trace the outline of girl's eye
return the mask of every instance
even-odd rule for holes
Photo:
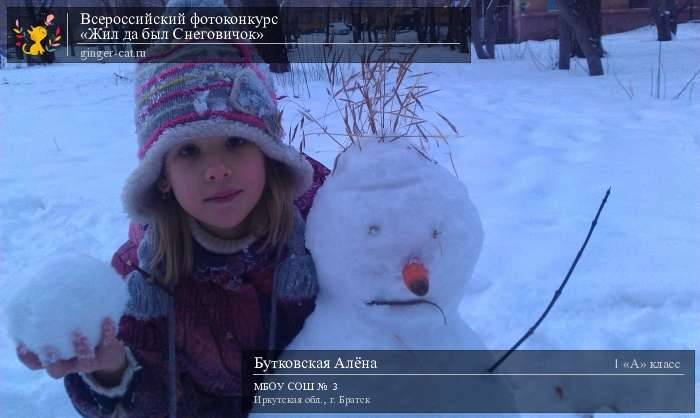
[[[245,139],[238,137],[229,137],[226,143],[227,147],[231,148],[239,146],[245,144],[247,141]]]
[[[178,150],[178,155],[184,157],[191,157],[196,156],[199,152],[199,150],[197,146],[190,144],[189,144],[182,147]]]

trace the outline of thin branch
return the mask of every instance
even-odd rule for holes
[[[552,299],[544,312],[532,327],[520,339],[513,347],[488,369],[487,369],[489,373],[493,373],[527,338],[531,336],[549,312],[561,294],[581,256],[597,224],[599,216],[606,203],[611,191],[610,187],[606,192],[606,193],[591,224],[589,231],[570,268],[566,276],[560,286],[554,294]]]
[[[623,90],[627,94],[629,99],[633,99],[633,94],[622,84],[617,75],[615,71],[614,73],[613,73],[617,83]]]
[[[700,69],[698,69],[691,78],[684,86],[679,92],[679,93],[674,96],[674,99],[678,99],[683,93],[691,84],[698,75],[699,73],[700,75]]]

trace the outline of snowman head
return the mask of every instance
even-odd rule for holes
[[[306,243],[313,256],[319,276],[319,303],[329,303],[351,309],[376,321],[414,321],[419,320],[444,322],[438,309],[420,301],[437,305],[447,314],[454,312],[464,293],[466,283],[472,273],[482,245],[483,233],[478,213],[470,201],[466,187],[446,169],[421,155],[408,141],[381,142],[365,139],[359,145],[353,145],[339,156],[333,173],[318,192],[308,218]]]

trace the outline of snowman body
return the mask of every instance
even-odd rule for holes
[[[326,299],[320,290],[314,312],[306,321],[302,330],[287,348],[289,350],[483,350],[487,349],[475,332],[455,314],[443,316],[440,311],[432,305],[424,304],[409,306],[364,306],[365,310],[382,310],[378,313],[371,313],[375,318],[368,320],[367,315],[350,308],[342,312],[332,299]]]

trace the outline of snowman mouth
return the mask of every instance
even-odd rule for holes
[[[381,305],[400,306],[408,306],[422,304],[426,304],[434,306],[442,315],[445,326],[447,323],[446,317],[442,308],[437,304],[433,302],[426,299],[397,300],[391,300],[376,299],[366,302],[366,305],[371,306]]]

